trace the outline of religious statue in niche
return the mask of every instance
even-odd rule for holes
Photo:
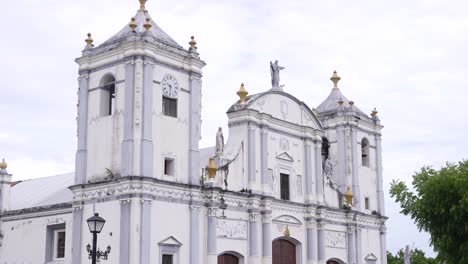
[[[280,77],[279,76],[280,70],[282,70],[286,68],[278,65],[278,60],[275,60],[275,61],[273,64],[270,60],[270,68],[272,83],[272,87],[275,88],[279,88]]]
[[[407,244],[405,249],[404,256],[404,264],[411,264],[412,255],[412,251],[410,249],[408,245]]]
[[[220,126],[216,135],[216,156],[220,156],[223,153],[224,149],[224,137],[222,132],[222,128]]]

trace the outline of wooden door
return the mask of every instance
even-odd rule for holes
[[[273,242],[273,264],[296,264],[296,247],[292,242],[285,240],[280,239]]]
[[[339,263],[333,260],[329,260],[328,262],[327,260],[327,264],[339,264]]]
[[[239,264],[239,261],[237,257],[229,254],[218,255],[218,264]]]

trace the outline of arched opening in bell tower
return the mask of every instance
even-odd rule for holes
[[[115,88],[115,77],[111,74],[107,74],[101,79],[100,83],[101,97],[100,95],[101,101],[100,99],[101,106],[100,108],[101,116],[108,116],[113,114],[115,106],[116,89]]]

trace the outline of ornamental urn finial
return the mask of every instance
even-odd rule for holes
[[[140,4],[140,10],[145,10],[145,3],[148,1],[146,0],[139,0]]]
[[[135,17],[133,17],[132,16],[131,21],[129,24],[130,29],[131,27],[132,32],[135,32],[135,30],[137,26]]]
[[[347,205],[350,206],[352,205],[352,202],[353,194],[350,187],[348,185],[347,190],[343,196],[345,197]]]
[[[238,95],[240,99],[240,103],[243,104],[245,104],[245,100],[248,94],[249,93],[245,90],[244,86],[244,83],[241,83],[241,85],[239,91],[237,92],[237,96]]]
[[[150,20],[151,19],[147,17],[146,20],[145,24],[143,26],[146,30],[148,32],[152,26]]]
[[[214,179],[218,168],[217,167],[215,162],[214,157],[210,157],[208,166],[207,168],[209,179]]]
[[[334,88],[338,88],[338,86],[337,85],[341,78],[338,75],[336,70],[335,70],[331,78],[330,79],[334,84]]]
[[[377,111],[375,107],[371,113],[372,118],[374,118],[374,120],[377,116],[378,111]]]
[[[197,42],[195,41],[194,36],[191,36],[191,41],[189,43],[190,47],[190,51],[191,50],[197,49],[197,45],[196,47]]]
[[[344,103],[343,98],[342,100],[341,96],[338,102],[339,106],[342,107]]]
[[[93,40],[91,36],[91,33],[88,33],[87,35],[87,39],[85,39],[85,41],[87,44],[87,46],[91,47],[95,46],[91,43],[93,43]]]
[[[6,170],[8,164],[6,163],[4,157],[0,163],[0,170]]]

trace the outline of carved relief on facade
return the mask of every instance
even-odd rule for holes
[[[288,114],[288,103],[285,101],[281,101],[280,104],[280,110],[282,114],[283,119],[286,119]]]
[[[218,237],[233,239],[247,239],[247,225],[246,221],[241,220],[223,219],[217,219],[216,228],[216,233]]]
[[[325,246],[328,247],[342,248],[346,248],[346,233],[344,232],[340,232],[327,230],[326,233]]]
[[[279,146],[282,151],[289,151],[289,142],[287,138],[281,137],[280,139]]]

